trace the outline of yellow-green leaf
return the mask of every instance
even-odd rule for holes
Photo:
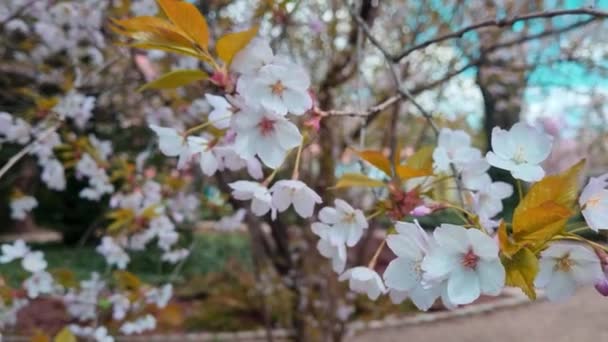
[[[49,336],[42,331],[37,329],[36,330],[30,339],[30,342],[49,342],[51,341]]]
[[[221,37],[218,41],[216,45],[216,50],[218,57],[222,60],[228,65],[230,64],[234,56],[246,46],[247,46],[253,37],[255,37],[258,31],[258,27],[255,26],[247,30],[231,33],[225,35]]]
[[[66,326],[57,334],[53,340],[55,342],[77,342],[76,338],[68,327]]]
[[[339,179],[336,184],[333,188],[361,187],[379,187],[386,185],[381,181],[370,178],[362,174],[356,173],[345,173]]]
[[[194,42],[202,48],[206,50],[208,46],[209,38],[209,32],[206,20],[196,7],[192,4],[184,1],[176,0],[157,0],[162,10],[168,18],[175,26],[179,28]]]
[[[189,50],[196,54],[196,52],[192,47],[192,42],[181,30],[165,20],[157,17],[142,16],[128,19],[111,19],[111,27],[113,31],[126,36],[132,39],[137,43],[142,44],[149,44],[170,47],[178,47]]]
[[[67,268],[59,268],[51,271],[52,276],[57,283],[61,285],[65,288],[73,288],[78,286],[78,282],[75,275],[73,271]]]
[[[121,270],[116,270],[113,275],[115,280],[120,288],[128,290],[136,290],[140,288],[142,284],[140,279],[137,276],[130,272]]]
[[[539,269],[538,260],[534,253],[527,248],[522,248],[510,258],[501,255],[501,262],[502,262],[506,272],[506,285],[518,287],[532,300],[536,299],[536,294],[533,283]]]
[[[360,151],[354,150],[360,158],[368,162],[385,173],[388,177],[392,174],[391,167],[389,159],[382,154],[382,152],[373,150],[364,150]]]
[[[145,84],[138,89],[138,91],[142,91],[146,89],[167,89],[180,87],[196,81],[198,81],[207,78],[207,74],[200,70],[177,70],[165,74],[161,76],[157,79]]]

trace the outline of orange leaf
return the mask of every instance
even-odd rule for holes
[[[180,327],[184,321],[184,317],[182,312],[182,308],[178,305],[173,303],[169,303],[168,305],[158,311],[157,318],[160,324],[164,326],[175,327]]]
[[[360,158],[368,162],[385,173],[388,176],[392,175],[390,162],[388,158],[383,155],[380,151],[368,150],[364,150],[360,151],[354,150]]]
[[[219,58],[223,60],[226,64],[230,64],[234,56],[246,46],[256,35],[259,27],[255,26],[247,30],[226,34],[219,39],[216,45],[216,50]]]
[[[399,177],[403,180],[416,177],[429,176],[433,174],[432,163],[433,163],[432,154],[434,149],[433,146],[424,146],[417,151],[411,156],[408,159],[405,164],[399,165],[396,170]]]
[[[175,26],[180,28],[186,35],[200,47],[206,50],[208,46],[209,38],[209,32],[206,20],[199,11],[193,4],[184,1],[174,0],[157,0],[164,13]]]
[[[572,207],[577,197],[579,174],[585,164],[583,160],[564,172],[556,175],[548,176],[533,185],[523,199],[516,208],[513,215],[513,237],[515,241],[520,242],[526,245],[540,246],[557,234],[562,232],[569,217],[573,215]]]
[[[507,233],[507,227],[504,221],[501,221],[497,231],[498,238],[499,242],[499,246],[501,251],[506,257],[510,258],[521,249],[522,246],[514,241]]]

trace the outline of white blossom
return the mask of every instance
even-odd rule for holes
[[[139,318],[135,320],[124,323],[120,328],[120,332],[126,335],[140,334],[147,331],[154,330],[156,327],[156,319],[152,315],[148,314],[148,315]]]
[[[53,292],[55,288],[54,281],[52,277],[49,273],[45,271],[41,271],[33,274],[28,278],[24,281],[23,286],[27,293],[28,297],[33,299],[37,297],[42,294],[49,294]]]
[[[372,300],[376,300],[381,294],[386,293],[387,290],[384,285],[380,276],[373,270],[367,267],[359,266],[348,270],[339,277],[340,281],[348,280],[350,289],[355,292],[365,294]]]
[[[106,260],[109,265],[114,265],[120,269],[125,269],[130,260],[129,256],[120,245],[118,245],[112,237],[108,236],[104,236],[102,239],[102,243],[98,246],[97,245],[96,251],[102,255]]]
[[[288,63],[290,64],[274,64],[263,66],[258,73],[251,75],[244,75],[239,78],[237,85],[237,90],[248,102],[256,105],[260,105],[267,110],[283,115],[290,113],[297,115],[303,114],[312,107],[312,99],[308,91],[310,84],[310,80],[306,71],[296,64]]]
[[[492,166],[510,171],[513,177],[519,179],[530,182],[538,181],[544,177],[545,173],[543,169],[539,164],[545,160],[550,154],[552,145],[552,137],[524,123],[520,122],[514,125],[508,132],[496,126],[492,131],[492,136],[491,143],[493,151],[488,152],[486,156],[487,160]]]
[[[323,223],[316,222],[311,225],[313,233],[317,235],[320,239],[317,244],[317,248],[320,254],[325,257],[331,259],[333,270],[337,273],[343,273],[347,259],[347,252],[345,242],[336,235],[331,233],[333,228]]]
[[[257,182],[247,181],[238,181],[228,184],[232,190],[232,195],[235,199],[243,201],[251,200],[251,211],[258,216],[262,216],[270,211],[273,218],[276,216],[276,210],[272,205],[272,197],[268,189],[263,185]]]
[[[433,154],[434,167],[437,172],[447,172],[451,170],[450,165],[454,165],[460,172],[467,164],[481,157],[481,152],[477,149],[471,147],[471,140],[469,135],[465,132],[461,130],[452,130],[444,127],[439,134],[437,146],[434,151]]]
[[[440,284],[429,284],[425,282],[423,276],[422,263],[426,255],[429,251],[433,243],[428,235],[417,223],[397,222],[395,226],[397,233],[387,236],[387,244],[397,257],[389,263],[383,276],[386,284],[390,291],[390,298],[396,303],[400,302],[409,297],[416,306],[422,310],[428,310],[441,294],[441,288]]]
[[[19,259],[23,258],[26,254],[30,252],[29,248],[22,239],[18,239],[12,244],[3,244],[0,248],[1,252],[2,250],[2,255],[0,255],[0,263],[8,263],[13,261]]]
[[[234,148],[237,153],[246,160],[252,158],[256,155],[259,156],[262,162],[270,168],[276,168],[281,165],[289,150],[300,145],[302,137],[297,127],[281,115],[271,112],[264,111],[260,109],[250,109],[252,110],[243,111],[233,117],[233,127],[237,135],[235,141]]]
[[[44,257],[44,254],[40,251],[31,251],[24,255],[21,263],[23,268],[27,271],[32,273],[36,273],[45,270],[48,265]]]
[[[583,190],[579,198],[579,204],[582,208],[581,212],[590,228],[597,232],[600,229],[608,229],[608,174],[605,174],[599,177],[592,177]]]
[[[298,215],[304,218],[308,218],[313,215],[314,205],[322,203],[321,197],[304,183],[298,180],[279,180],[270,189],[272,196],[272,205],[280,212],[287,210],[292,204]]]
[[[499,295],[505,283],[505,270],[500,261],[498,254],[499,250],[496,242],[489,236],[476,229],[467,229],[463,227],[450,224],[442,224],[434,233],[435,245],[423,260],[422,265],[425,279],[430,282],[439,282],[447,280],[447,297],[452,304],[467,304],[472,302],[482,294],[494,296]]]
[[[550,300],[555,301],[562,300],[569,297],[574,294],[577,286],[593,284],[604,277],[599,258],[590,248],[580,244],[565,242],[556,242],[549,245],[549,247],[541,253],[541,257],[539,263],[539,271],[534,282],[535,286],[540,288],[544,288],[547,296]]]
[[[318,216],[322,223],[326,224],[332,227],[331,234],[335,236],[338,241],[344,242],[347,246],[352,247],[359,241],[363,234],[363,231],[368,228],[368,223],[362,211],[361,210],[355,209],[346,202],[340,199],[336,199],[334,202],[335,207],[325,207],[320,211]]]

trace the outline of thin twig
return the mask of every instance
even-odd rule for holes
[[[579,8],[575,9],[566,9],[543,11],[520,15],[516,15],[510,18],[496,19],[490,19],[479,22],[450,33],[425,41],[412,47],[407,48],[398,54],[391,57],[392,61],[397,62],[409,55],[417,50],[423,49],[431,45],[448,40],[461,38],[466,33],[486,27],[497,27],[501,28],[510,26],[518,22],[527,20],[544,18],[547,19],[559,16],[570,15],[589,15],[603,18],[608,17],[608,12],[594,9],[592,8]]]
[[[45,131],[33,141],[21,149],[18,153],[11,157],[7,163],[0,169],[0,179],[21,159],[33,149],[37,143],[47,138],[51,134],[57,130],[61,123],[57,123]]]

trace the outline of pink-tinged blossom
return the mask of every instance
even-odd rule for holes
[[[499,295],[505,283],[505,270],[498,256],[499,249],[497,243],[489,236],[476,229],[467,229],[463,227],[450,224],[442,224],[433,234],[436,244],[430,251],[422,263],[425,279],[430,282],[436,282],[447,281],[447,299],[452,303],[457,305],[470,303],[477,299],[481,294],[494,296]]]
[[[545,250],[541,254],[539,262],[539,271],[534,282],[535,286],[544,289],[548,299],[554,301],[566,299],[574,294],[578,286],[594,284],[601,280],[604,276],[599,259],[592,249],[584,245],[570,242],[554,242]]]
[[[599,177],[592,177],[583,190],[579,199],[579,204],[582,208],[581,212],[590,228],[597,232],[600,229],[608,229],[608,174],[605,174]]]
[[[297,127],[281,115],[259,109],[252,109],[240,112],[233,122],[233,127],[237,133],[234,145],[234,150],[243,158],[247,160],[253,158],[257,155],[265,165],[271,168],[276,168],[280,166],[285,158],[289,150],[300,145],[302,137]]]
[[[290,64],[273,64],[262,67],[258,73],[254,75],[244,75],[239,78],[237,85],[237,90],[249,103],[262,106],[266,110],[272,111],[280,115],[284,115],[288,113],[297,115],[301,115],[311,109],[313,102],[308,90],[310,86],[310,80],[307,72],[297,65],[289,63]]]
[[[493,151],[488,152],[486,156],[487,161],[493,166],[505,170],[510,171],[513,177],[519,179],[529,182],[538,181],[544,177],[545,172],[539,164],[543,162],[550,154],[552,146],[552,137],[524,123],[520,122],[514,125],[508,132],[496,126],[492,131],[492,136],[491,143]]]

